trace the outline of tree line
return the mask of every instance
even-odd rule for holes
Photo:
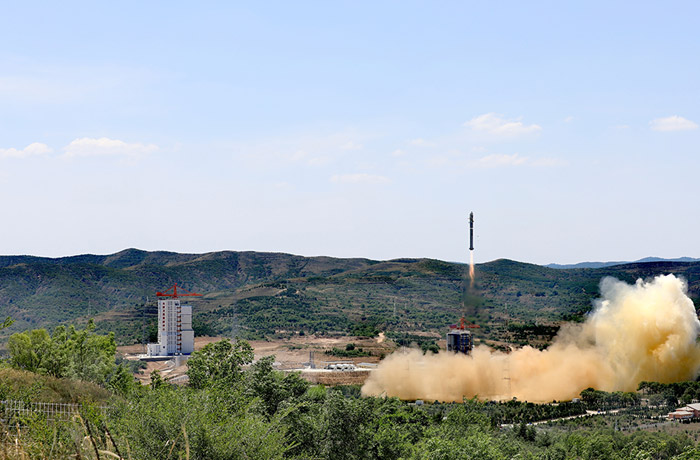
[[[622,395],[585,390],[580,401],[544,405],[515,401],[501,403],[466,400],[459,404],[415,404],[392,398],[361,397],[358,387],[327,387],[309,384],[297,374],[275,370],[273,356],[254,360],[253,349],[245,340],[215,342],[192,354],[188,362],[189,385],[172,385],[159,373],[153,373],[150,386],[138,384],[124,364],[114,362],[114,337],[96,335],[90,323],[85,329],[65,328],[50,333],[30,331],[12,336],[8,365],[31,372],[71,379],[91,380],[110,389],[113,394],[105,410],[92,409],[87,404],[76,419],[52,423],[38,416],[26,416],[20,442],[14,444],[26,458],[78,458],[189,459],[429,459],[433,460],[522,458],[527,459],[680,459],[700,458],[700,449],[688,435],[641,432],[627,435],[610,429],[579,429],[571,431],[534,427],[529,422],[578,414],[595,405],[617,402],[639,403]],[[1,429],[0,438],[12,439],[11,429]]]

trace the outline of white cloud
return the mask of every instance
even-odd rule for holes
[[[328,164],[331,160],[331,157],[329,155],[317,154],[312,155],[309,151],[305,150],[298,150],[287,157],[293,162],[303,162],[310,166],[320,166]]]
[[[334,175],[330,178],[331,182],[337,183],[350,184],[382,184],[390,182],[390,181],[387,177],[378,175],[373,175],[365,173],[357,173],[353,174],[348,174]]]
[[[433,146],[434,144],[425,140],[425,139],[420,138],[416,138],[409,141],[409,144],[413,146],[419,146],[424,147]]]
[[[391,154],[392,156],[397,157],[403,156],[406,152],[400,149],[395,149]]]
[[[467,161],[464,165],[470,168],[504,168],[525,166],[530,167],[557,167],[567,165],[566,161],[553,157],[539,157],[535,158],[524,156],[516,153],[514,154],[492,154],[481,157],[477,159]],[[445,159],[447,158],[434,157],[430,163],[433,166],[450,166],[448,165],[456,166]]]
[[[543,157],[541,158],[533,159],[527,163],[530,165],[537,167],[553,167],[566,166],[568,163],[564,160],[556,158],[548,157]]]
[[[443,167],[451,164],[452,159],[446,155],[433,155],[427,159],[427,164],[432,167]]]
[[[363,137],[356,134],[336,133],[328,134],[318,133],[295,137],[284,137],[261,140],[244,143],[227,144],[222,147],[227,149],[242,157],[252,166],[268,169],[273,165],[284,167],[293,162],[311,167],[322,167],[346,158],[359,158],[366,154],[365,145],[361,143]]]
[[[303,160],[307,158],[309,154],[306,151],[302,150],[297,150],[290,155],[289,158],[292,161],[299,161]]]
[[[119,140],[104,137],[100,138],[79,138],[74,140],[63,149],[65,152],[64,157],[109,156],[124,156],[134,158],[156,151],[159,147],[154,144],[129,143]]]
[[[519,118],[515,119],[504,119],[501,114],[491,113],[486,113],[473,118],[463,124],[475,131],[482,132],[500,137],[512,137],[530,134],[536,134],[542,130],[541,126],[535,124],[525,125]]]
[[[572,116],[567,116],[564,120],[565,123],[569,123],[573,121],[574,119],[574,117]]]
[[[698,129],[698,125],[692,121],[677,115],[667,117],[654,119],[649,124],[652,130],[664,132],[693,130]]]
[[[475,162],[475,166],[487,168],[498,167],[517,166],[525,164],[529,161],[527,157],[523,157],[516,153],[511,155],[501,154],[492,154],[480,158]]]
[[[44,155],[52,152],[53,151],[48,145],[41,143],[37,142],[30,144],[23,149],[7,148],[9,149],[0,149],[0,157],[26,158],[32,156]]]
[[[350,142],[345,143],[339,147],[342,150],[362,150],[364,145],[356,143],[352,141],[348,141]]]

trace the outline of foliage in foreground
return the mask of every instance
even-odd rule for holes
[[[155,373],[151,387],[143,387],[132,382],[114,396],[107,411],[88,407],[70,421],[50,424],[40,416],[27,416],[19,423],[23,428],[18,434],[6,427],[0,434],[15,447],[0,454],[0,458],[96,458],[96,452],[107,458],[159,459],[168,458],[207,459],[424,459],[428,460],[521,458],[528,459],[697,459],[700,451],[687,435],[640,432],[626,434],[608,428],[567,430],[549,427],[527,425],[527,421],[582,413],[585,402],[539,406],[515,401],[499,404],[467,400],[460,404],[409,404],[394,398],[362,398],[355,387],[326,388],[309,384],[294,373],[282,373],[273,368],[274,357],[263,358],[245,368],[253,359],[248,343],[223,341],[209,345],[191,357],[189,374],[194,384],[188,387],[173,386]],[[587,392],[587,399],[619,397]],[[507,422],[514,425],[502,427]]]
[[[9,338],[8,345],[10,356],[10,364],[16,368],[60,378],[64,377],[101,383],[106,382],[114,370],[115,362],[116,345],[113,332],[106,336],[94,333],[94,324],[91,320],[84,329],[79,330],[72,326],[67,329],[63,326],[58,326],[51,335],[44,329],[36,329],[14,334]]]

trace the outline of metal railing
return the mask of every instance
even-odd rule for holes
[[[47,421],[70,421],[75,415],[80,413],[84,406],[80,404],[68,403],[56,403],[34,402],[28,403],[18,400],[4,400],[0,402],[0,420],[6,424],[13,423],[38,416],[43,418]],[[95,409],[103,413],[107,410],[107,406],[91,406]]]

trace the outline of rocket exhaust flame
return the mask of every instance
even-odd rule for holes
[[[582,390],[591,387],[606,391],[635,391],[640,381],[674,382],[696,378],[700,369],[700,347],[696,342],[700,327],[693,303],[686,294],[686,283],[673,275],[665,275],[631,285],[612,278],[603,279],[600,286],[601,298],[595,301],[595,308],[584,324],[565,324],[550,347],[542,351],[527,346],[507,354],[481,346],[475,348],[471,356],[444,353],[423,356],[420,351],[393,354],[386,358],[373,373],[362,388],[362,394],[395,396],[405,399],[461,401],[464,396],[503,400],[513,395],[521,400],[540,402],[571,399],[578,396]],[[510,394],[503,374],[505,367],[509,369]]]
[[[474,265],[474,257],[473,250],[470,250],[470,257],[469,270],[470,284],[470,288],[474,287],[475,272]]]

